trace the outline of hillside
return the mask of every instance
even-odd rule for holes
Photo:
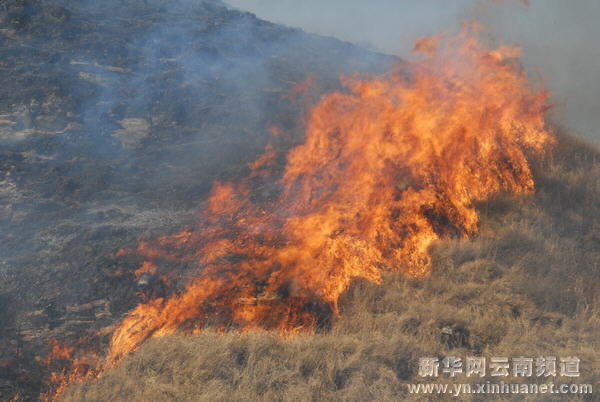
[[[408,398],[406,383],[433,382],[417,375],[418,359],[425,356],[580,356],[582,376],[572,382],[595,385],[600,377],[598,289],[600,285],[600,150],[553,124],[544,125],[545,95],[523,84],[517,62],[499,52],[480,57],[499,95],[482,117],[454,130],[449,123],[462,112],[468,115],[491,94],[458,100],[461,86],[447,79],[436,80],[412,103],[423,108],[400,116],[407,128],[423,114],[451,110],[411,137],[394,126],[399,100],[378,96],[388,81],[406,91],[425,69],[386,73],[403,61],[349,44],[264,21],[249,13],[233,10],[219,0],[163,2],[152,0],[94,2],[87,0],[8,0],[0,3],[0,342],[0,399],[33,400],[61,385],[61,376],[78,370],[102,373],[96,381],[73,382],[60,397],[65,400],[391,400]],[[314,215],[312,232],[300,224],[291,235],[280,228]],[[357,251],[359,241],[381,248],[343,258],[342,251]],[[187,297],[190,283],[201,292],[217,283],[215,294]],[[433,240],[425,250],[411,253],[421,236]],[[365,241],[355,227],[370,228],[375,241]],[[364,180],[347,191],[339,178]],[[370,212],[384,210],[387,221],[367,219]],[[380,241],[380,227],[390,224],[392,236]],[[285,263],[313,269],[293,275]],[[351,211],[329,221],[323,211]],[[373,78],[374,88],[355,78],[354,73]],[[398,204],[411,194],[422,195],[411,205]],[[406,208],[378,209],[386,201]],[[406,139],[405,148],[389,138]],[[331,258],[320,265],[314,255]],[[474,89],[490,89],[486,80]],[[303,234],[307,242],[293,244]],[[297,168],[296,177],[285,169]]]

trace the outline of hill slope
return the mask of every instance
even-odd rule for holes
[[[339,87],[339,74],[386,71],[399,60],[365,51],[352,45],[259,20],[254,15],[229,9],[219,1],[178,1],[166,6],[158,0],[123,2],[8,0],[0,6],[0,281],[0,398],[17,395],[34,400],[43,389],[48,370],[43,361],[51,338],[70,343],[99,330],[98,349],[105,349],[110,328],[140,301],[134,272],[142,262],[135,257],[113,258],[119,249],[137,246],[138,239],[179,229],[197,214],[197,207],[215,180],[228,180],[248,174],[248,166],[271,140],[284,150],[302,141],[302,117],[306,102]],[[357,281],[343,296],[340,319],[332,329],[285,339],[266,333],[218,335],[209,331],[195,337],[172,336],[150,342],[96,382],[72,387],[65,395],[66,400],[147,400],[396,399],[406,396],[405,382],[418,381],[416,366],[419,356],[480,354],[486,356],[577,355],[583,359],[581,382],[594,383],[598,378],[598,303],[600,161],[598,150],[563,134],[553,156],[535,164],[536,194],[521,198],[503,196],[479,205],[483,230],[475,239],[439,242],[432,249],[433,275],[421,281],[389,274],[381,286]],[[185,286],[187,267],[183,266],[171,292]],[[274,138],[272,127],[279,127],[285,134]]]

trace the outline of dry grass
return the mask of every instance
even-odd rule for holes
[[[217,334],[209,331],[194,337],[170,336],[150,342],[94,383],[73,386],[63,398],[68,401],[83,400],[98,401],[121,400],[150,401],[178,400],[235,401],[273,400],[294,401],[325,400],[430,400],[427,396],[416,397],[408,394],[405,383],[426,381],[417,376],[417,358],[424,356],[539,356],[580,356],[582,377],[574,381],[598,386],[600,377],[600,310],[597,292],[600,280],[600,151],[571,137],[561,137],[559,151],[536,166],[538,189],[535,195],[517,199],[503,195],[481,206],[483,231],[476,239],[440,242],[433,247],[434,269],[430,278],[418,281],[398,275],[389,275],[382,286],[361,282],[355,283],[342,300],[343,314],[336,326],[328,332],[284,338],[264,332]],[[462,341],[448,343],[441,335],[442,326],[450,326],[464,334]],[[447,382],[469,382],[461,375],[456,380]],[[460,400],[483,400],[464,396]],[[542,400],[554,400],[547,394]],[[567,400],[578,399],[572,394]]]

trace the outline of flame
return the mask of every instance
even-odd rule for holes
[[[77,347],[61,342],[54,338],[48,340],[49,351],[45,357],[36,359],[50,370],[50,374],[46,381],[48,386],[48,392],[44,393],[40,395],[40,400],[47,401],[58,400],[60,395],[73,383],[88,379],[96,379],[101,372],[102,365],[100,364],[101,360],[93,347],[86,346],[82,346],[87,340],[83,338],[79,341],[83,344]]]
[[[55,338],[49,338],[48,342],[50,349],[50,351],[46,357],[42,359],[42,363],[49,365],[56,360],[72,360],[73,356],[76,351],[74,347],[70,345],[66,344],[62,344]]]
[[[422,39],[414,48],[424,53],[419,61],[407,63],[382,76],[342,78],[347,91],[326,94],[314,107],[308,117],[305,142],[288,152],[285,166],[274,186],[279,154],[269,146],[263,156],[249,166],[250,174],[238,182],[216,182],[197,222],[183,232],[140,243],[137,252],[148,260],[137,272],[154,272],[164,265],[183,261],[197,267],[197,274],[182,293],[140,304],[122,321],[111,338],[108,360],[115,363],[147,339],[181,330],[192,334],[206,327],[248,329],[256,327],[292,332],[329,325],[339,312],[338,299],[356,277],[379,283],[383,272],[401,272],[418,279],[430,273],[429,246],[438,239],[469,236],[477,233],[479,220],[474,204],[502,191],[523,195],[534,190],[534,182],[528,160],[529,155],[540,154],[555,142],[545,125],[548,93],[531,85],[517,61],[518,49],[504,46],[490,51],[470,28],[457,36]]]

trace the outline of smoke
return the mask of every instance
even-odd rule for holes
[[[329,92],[338,82],[339,75],[357,71],[384,72],[396,61],[332,39],[310,34],[257,19],[253,14],[228,9],[219,0],[179,0],[167,4],[158,0],[111,0],[101,3],[85,0],[8,0],[0,5],[0,43],[3,54],[0,78],[0,274],[17,278],[2,281],[0,295],[30,288],[22,298],[30,306],[58,298],[59,304],[84,303],[111,295],[116,312],[127,308],[126,298],[135,295],[130,277],[120,275],[121,289],[106,285],[120,268],[106,261],[117,249],[146,232],[179,227],[207,193],[214,180],[234,178],[272,141],[271,127],[277,127],[288,134],[294,129],[302,108],[285,97],[287,93],[310,74],[315,72],[316,87]],[[61,277],[54,274],[67,265],[74,274]]]
[[[522,46],[524,66],[534,74],[538,74],[554,95],[556,119],[569,128],[596,142],[600,142],[600,112],[600,100],[597,95],[600,91],[600,82],[597,78],[597,67],[600,62],[600,49],[597,45],[600,29],[597,20],[600,15],[600,3],[595,0],[534,0],[528,1],[506,0],[453,0],[404,1],[384,0],[367,1],[359,0],[332,0],[325,2],[314,0],[297,1],[289,0],[227,0],[230,5],[254,12],[260,17],[276,22],[301,27],[308,31],[332,36],[388,53],[406,57],[417,38],[444,32],[455,32],[463,20],[477,20],[492,29],[494,35],[499,41]]]

